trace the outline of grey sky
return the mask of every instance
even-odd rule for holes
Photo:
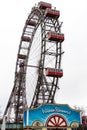
[[[57,103],[61,103],[70,104],[71,106],[75,105],[82,106],[87,106],[86,99],[87,101],[87,57],[86,59],[87,53],[87,0],[43,0],[52,4],[58,11],[59,9],[61,15],[59,19],[61,21],[63,21],[62,31],[65,35],[65,41],[62,43],[63,49],[65,52],[62,59],[62,63],[61,65],[64,71],[64,77],[60,79],[59,84],[60,89],[56,94],[56,101]],[[10,0],[6,1],[7,0],[2,0],[4,1],[0,1],[0,104],[2,112],[3,112],[5,108],[10,94],[14,83],[14,76],[16,61],[20,39],[24,25],[29,13],[30,13],[32,7],[40,1],[38,0],[33,0],[32,2],[29,0],[13,0],[15,1]]]

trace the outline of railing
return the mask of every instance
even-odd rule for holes
[[[11,123],[7,123],[5,127],[6,130],[22,130],[23,128],[23,124],[21,123],[22,124]],[[0,130],[1,130],[2,124],[0,122]]]

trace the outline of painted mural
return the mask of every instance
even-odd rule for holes
[[[24,127],[31,126],[39,126],[56,127],[60,126],[58,127],[65,127],[73,125],[77,125],[81,123],[80,112],[80,111],[75,110],[71,108],[66,104],[43,104],[37,108],[31,109],[24,111],[24,118],[23,125]]]

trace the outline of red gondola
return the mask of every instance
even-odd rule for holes
[[[55,18],[59,18],[60,14],[60,11],[47,8],[45,12],[45,16],[48,17]]]
[[[52,31],[48,32],[48,40],[56,41],[61,42],[65,41],[64,40],[64,34],[57,33],[55,32],[50,32]]]
[[[18,54],[18,58],[21,59],[26,59],[26,55]]]
[[[31,41],[30,37],[24,36],[22,36],[22,41],[29,42]]]
[[[42,1],[38,3],[38,7],[41,9],[51,8],[51,4],[50,3],[42,2]]]
[[[36,26],[36,22],[31,20],[32,21],[26,21],[26,24],[32,26]]]
[[[61,69],[56,69],[50,68],[46,68],[46,76],[55,77],[62,77],[63,75],[63,70]]]

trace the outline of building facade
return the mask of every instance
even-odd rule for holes
[[[26,128],[32,128],[30,129],[34,128],[33,129],[35,128],[46,129],[44,130],[49,129],[47,130],[52,129],[65,130],[74,128],[78,128],[82,121],[81,120],[80,111],[73,109],[68,105],[66,104],[42,104],[42,105],[36,108],[32,109],[25,110],[24,112],[23,127]]]

